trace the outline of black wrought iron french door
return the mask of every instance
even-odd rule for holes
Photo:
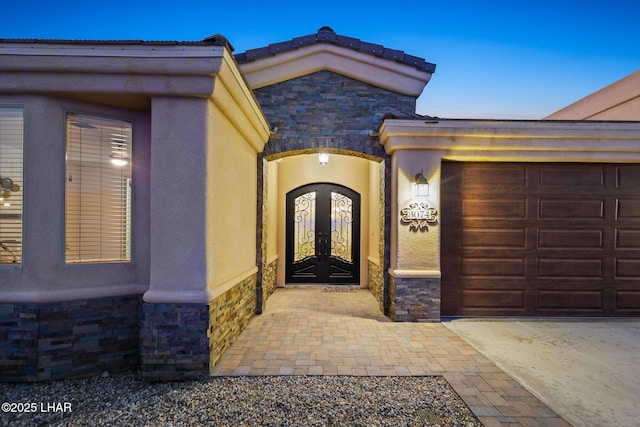
[[[359,282],[360,226],[360,195],[349,188],[335,184],[317,183],[300,187],[289,192],[286,198],[287,221],[286,236],[286,282],[291,283],[316,283],[351,284]]]

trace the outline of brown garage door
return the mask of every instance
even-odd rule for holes
[[[446,316],[640,316],[640,165],[484,163],[444,162],[442,170],[442,314]]]

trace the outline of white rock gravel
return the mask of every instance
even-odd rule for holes
[[[0,383],[0,401],[16,404],[13,409],[25,409],[25,404],[36,404],[36,412],[4,412],[0,412],[0,425],[7,426],[256,426],[478,426],[482,425],[442,377],[284,376],[242,377],[213,377],[201,380],[163,383],[150,383],[135,372],[124,372],[92,378],[30,384]],[[70,403],[71,411],[63,411],[65,403]]]

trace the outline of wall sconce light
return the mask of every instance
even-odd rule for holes
[[[328,163],[329,159],[329,155],[328,153],[324,153],[320,152],[319,155],[318,159],[320,164],[323,165],[329,164]]]
[[[414,182],[415,190],[415,195],[418,197],[424,197],[429,196],[429,184],[426,178],[423,174],[422,170],[417,174],[415,176],[415,184]]]

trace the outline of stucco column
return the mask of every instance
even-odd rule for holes
[[[148,379],[178,379],[209,373],[210,353],[208,331],[210,326],[209,299],[207,291],[206,230],[207,125],[208,100],[193,98],[153,98],[152,103],[152,122],[150,176],[150,288],[144,295],[141,341],[142,372]]]
[[[207,119],[208,100],[204,99],[172,98],[154,98],[152,102],[150,229],[150,289],[143,295],[146,303],[207,303],[206,236]]]
[[[441,153],[437,151],[423,150],[398,150],[393,153],[392,202],[391,262],[390,271],[390,316],[397,321],[439,321],[440,315],[440,177]],[[435,209],[435,217],[426,222],[421,223],[419,219],[412,223],[403,221],[401,211],[414,207],[421,213],[430,208]],[[429,196],[420,196],[416,194],[415,177],[421,171],[429,183]],[[434,211],[429,211],[432,216]]]

